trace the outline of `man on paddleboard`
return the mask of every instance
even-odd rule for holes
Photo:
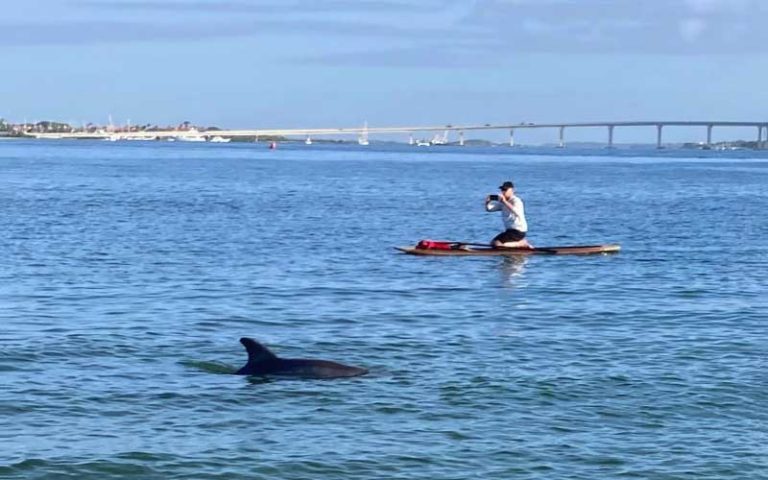
[[[513,182],[509,181],[505,181],[500,187],[501,195],[487,196],[485,205],[486,211],[491,212],[500,211],[502,215],[505,231],[496,236],[491,242],[494,247],[517,248],[533,248],[525,238],[528,230],[523,201],[520,197],[516,196]]]

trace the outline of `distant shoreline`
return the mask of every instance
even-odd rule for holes
[[[600,142],[570,142],[564,148],[555,143],[535,144],[519,144],[512,146],[505,142],[495,142],[479,139],[467,139],[462,146],[457,141],[431,145],[418,145],[390,140],[371,140],[369,145],[412,147],[417,150],[439,150],[446,147],[469,148],[505,148],[511,151],[532,150],[573,152],[598,150],[626,152],[631,151],[710,151],[766,151],[757,147],[757,142],[740,140],[714,143],[710,145],[695,143],[675,143],[665,144],[660,150],[655,144],[647,143],[618,143],[610,147]],[[31,135],[10,135],[5,132],[0,132],[0,140],[39,141],[44,142],[57,141],[83,141],[128,144],[138,141],[145,143],[187,143],[189,142],[156,138],[148,139],[122,139],[110,141],[103,136],[53,137],[39,137]],[[294,145],[305,145],[305,141],[300,139],[284,137],[266,136],[259,137],[257,142],[255,138],[241,137],[233,137],[225,143],[240,144],[267,144],[272,143]],[[338,145],[355,146],[359,143],[354,140],[330,139],[314,139],[311,144],[318,145]],[[202,143],[218,143],[215,141],[206,141]]]
[[[346,138],[355,137],[360,146],[370,145],[369,136],[408,135],[408,145],[423,146],[441,146],[448,145],[469,146],[516,145],[514,132],[524,129],[556,129],[559,133],[556,148],[572,147],[580,143],[607,148],[631,148],[629,144],[615,144],[614,130],[618,128],[643,127],[656,127],[656,149],[677,148],[703,150],[731,150],[752,149],[757,150],[768,148],[768,140],[763,140],[763,129],[768,134],[768,123],[749,121],[703,121],[699,120],[579,122],[563,123],[538,123],[524,122],[509,124],[422,125],[369,127],[366,121],[362,127],[289,128],[283,129],[223,129],[213,126],[199,126],[186,121],[178,125],[159,126],[151,124],[115,126],[110,120],[109,125],[84,124],[80,129],[66,123],[47,121],[34,123],[12,124],[0,118],[0,131],[6,136],[24,137],[42,139],[78,139],[120,141],[124,140],[139,141],[155,140],[222,143],[239,142],[303,142],[308,145],[315,143],[338,144],[355,143]],[[682,127],[706,127],[706,142],[663,142],[663,127]],[[723,127],[757,127],[757,141],[744,140],[712,141],[712,129]],[[606,142],[595,141],[585,142],[567,141],[565,131],[578,128],[597,128],[605,128],[607,133]],[[496,141],[482,139],[466,139],[465,134],[479,135],[481,131],[494,131],[493,135],[489,134],[484,138],[492,138]],[[498,142],[500,131],[507,131],[509,136],[506,142]]]
[[[0,139],[61,140],[147,141],[233,143],[254,143],[263,142],[319,144],[359,144],[363,146],[370,143],[430,147],[451,146],[486,147],[566,148],[573,149],[597,148],[616,149],[645,149],[650,148],[696,150],[761,150],[767,147],[766,141],[731,140],[708,143],[702,142],[661,143],[660,136],[655,145],[647,143],[613,143],[612,135],[608,143],[595,141],[581,142],[577,141],[563,142],[561,129],[560,143],[530,144],[514,144],[514,137],[506,142],[498,142],[482,139],[464,139],[461,131],[458,141],[448,141],[448,128],[460,128],[450,125],[439,127],[414,127],[414,131],[423,132],[447,128],[442,136],[436,135],[430,140],[416,140],[412,131],[409,142],[386,140],[368,140],[368,125],[360,129],[354,128],[291,130],[265,130],[263,135],[257,130],[224,130],[217,127],[203,127],[187,122],[174,126],[145,125],[117,127],[88,124],[78,129],[66,123],[46,121],[34,123],[12,124],[0,118]],[[327,138],[338,135],[357,135],[358,139]],[[534,124],[521,124],[521,128],[526,128]],[[391,129],[383,128],[385,134]]]

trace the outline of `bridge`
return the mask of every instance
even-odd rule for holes
[[[409,134],[409,143],[414,143],[414,134],[425,132],[458,132],[459,145],[463,145],[465,132],[476,131],[507,131],[509,135],[509,146],[515,146],[515,131],[530,129],[556,129],[559,133],[557,146],[566,147],[565,134],[567,129],[604,128],[606,132],[606,146],[614,147],[614,132],[616,128],[641,127],[651,127],[656,129],[656,148],[663,148],[663,132],[665,127],[703,127],[705,131],[705,145],[712,145],[712,132],[715,127],[750,127],[756,129],[756,144],[758,148],[765,148],[768,144],[768,122],[740,121],[618,121],[612,122],[542,123],[447,125],[379,127],[326,128],[294,129],[248,129],[199,131],[195,130],[173,130],[151,131],[116,132],[101,131],[97,132],[45,133],[34,133],[35,138],[51,139],[56,138],[71,138],[136,139],[165,139],[172,138],[181,139],[222,137],[226,138],[241,137],[271,137],[278,136],[289,137],[293,136],[306,137],[308,144],[314,136],[343,136],[348,135],[368,138],[368,134]]]

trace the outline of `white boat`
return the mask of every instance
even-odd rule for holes
[[[189,135],[186,134],[182,135],[176,135],[176,139],[180,141],[191,142],[205,142],[206,138],[202,135],[195,129],[191,129],[184,133],[189,133]]]
[[[312,141],[310,137],[308,135],[304,143],[307,145],[312,145],[313,142]]]
[[[215,136],[210,139],[210,142],[215,143],[229,143],[231,140],[231,138],[226,138],[219,136]]]
[[[447,129],[441,137],[439,134],[435,134],[433,138],[430,142],[431,145],[444,145],[448,144],[448,132]]]
[[[206,141],[205,137],[198,135],[194,136],[178,136],[175,138],[179,141],[188,142],[206,142]]]

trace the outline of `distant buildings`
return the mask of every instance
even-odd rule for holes
[[[170,131],[216,131],[221,129],[214,127],[205,127],[197,126],[188,121],[183,122],[178,125],[161,126],[152,124],[116,126],[114,125],[101,125],[89,123],[76,127],[66,123],[51,121],[41,121],[34,123],[11,123],[4,119],[0,118],[0,134],[7,136],[22,136],[40,133],[73,133],[77,132],[88,133],[101,133],[108,132],[112,133],[135,132]]]

